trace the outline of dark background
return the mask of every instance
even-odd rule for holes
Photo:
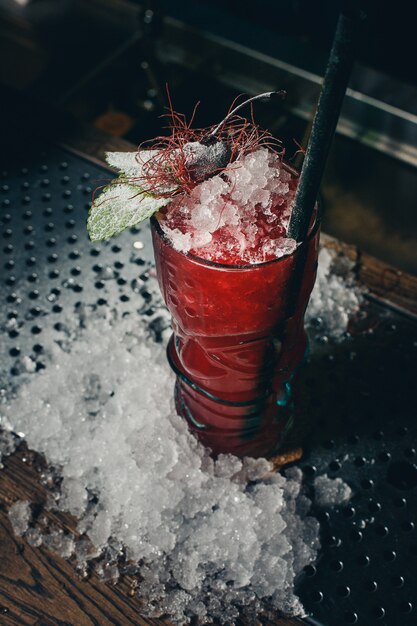
[[[45,48],[63,57],[68,54],[77,56],[80,49],[94,56],[94,50],[109,47],[116,41],[120,24],[116,18],[111,29],[106,33],[94,31],[94,19],[79,18],[83,6],[101,6],[117,14],[121,6],[128,4],[142,9],[151,8],[156,14],[173,16],[193,25],[261,49],[267,45],[269,39],[275,35],[287,37],[296,54],[297,47],[308,42],[318,54],[303,59],[303,64],[320,63],[329,50],[339,10],[342,4],[339,0],[260,0],[250,2],[246,0],[190,0],[143,2],[132,0],[105,0],[101,2],[85,0],[0,0],[0,12],[3,32],[25,22],[35,28]],[[417,85],[415,38],[414,4],[408,0],[398,0],[394,3],[375,0],[362,0],[360,4],[365,19],[362,24],[357,56],[359,61],[383,72]],[[108,39],[107,44],[101,40],[105,34]]]
[[[297,142],[306,146],[311,118],[318,95],[318,83],[300,80],[302,72],[323,76],[341,2],[328,0],[239,0],[181,1],[87,0],[0,0],[0,86],[6,106],[12,91],[32,110],[33,125],[41,124],[33,111],[41,109],[46,119],[51,108],[63,119],[68,116],[135,144],[165,132],[166,87],[168,82],[175,109],[189,116],[197,100],[201,101],[195,123],[200,127],[221,120],[236,95],[266,90],[264,85],[288,89],[287,101],[275,109],[260,105],[255,108],[256,120],[283,140],[289,159],[297,151]],[[392,3],[363,0],[355,66],[350,85],[360,96],[345,105],[343,114],[353,129],[338,129],[323,181],[324,230],[404,270],[417,273],[417,208],[417,70],[412,3],[402,0]],[[243,56],[241,62],[235,60],[242,46],[257,58],[264,56],[297,70],[295,76],[270,72],[267,79]],[[6,114],[17,115],[14,103]]]
[[[249,42],[261,49],[265,44],[264,31],[293,39],[294,56],[296,56],[297,44],[309,43],[317,51],[317,57],[304,58],[303,63],[310,66],[320,62],[329,51],[339,11],[343,3],[338,0],[260,0],[250,2],[246,0],[212,0],[208,2],[172,2],[165,0],[157,3],[167,13],[222,34],[226,32],[237,40]],[[394,3],[378,0],[363,0],[359,3],[364,17],[361,28],[357,56],[359,61],[376,69],[417,85],[417,71],[415,42],[416,30],[413,18],[415,6],[407,0],[400,0]]]

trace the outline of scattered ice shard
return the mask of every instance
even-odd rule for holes
[[[16,535],[21,536],[25,534],[29,527],[30,522],[32,517],[31,506],[29,501],[17,500],[10,508],[8,514],[13,530]]]
[[[316,505],[320,507],[335,506],[345,503],[352,497],[352,491],[348,484],[338,477],[336,478],[330,478],[326,475],[321,475],[314,479],[314,487],[315,495],[314,500]]]

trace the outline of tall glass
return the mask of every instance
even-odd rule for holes
[[[297,377],[297,370],[305,355],[307,340],[304,328],[304,314],[316,276],[319,233],[318,219],[316,215],[314,224],[306,241],[299,245],[293,254],[270,261],[253,265],[229,265],[208,261],[189,253],[185,254],[174,249],[162,230],[156,218],[152,218],[152,232],[158,280],[166,304],[171,313],[174,332],[168,346],[168,360],[177,377],[175,391],[176,407],[179,414],[184,417],[197,437],[216,454],[229,452],[239,456],[270,456],[278,450],[293,421],[293,392]]]

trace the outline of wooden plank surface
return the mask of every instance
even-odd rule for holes
[[[355,245],[347,244],[322,232],[320,241],[328,248],[334,250],[350,259],[354,264],[354,270],[358,281],[374,295],[382,300],[388,305],[393,305],[413,314],[417,314],[417,277],[402,271],[366,253],[361,252]]]
[[[23,539],[14,535],[7,514],[10,505],[17,500],[31,500],[39,518],[43,516],[56,525],[75,535],[76,520],[71,516],[47,511],[44,507],[48,491],[40,483],[38,470],[40,457],[22,450],[3,460],[5,467],[0,473],[0,606],[0,626],[23,624],[33,626],[59,625],[90,626],[99,624],[104,626],[117,625],[136,626],[170,623],[163,620],[144,620],[139,616],[140,603],[132,594],[132,579],[126,577],[118,586],[106,585],[93,576],[87,580],[82,580],[76,572],[74,563],[68,562],[45,547],[33,548]]]

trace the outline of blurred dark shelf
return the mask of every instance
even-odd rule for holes
[[[0,30],[3,34],[0,51],[13,60],[0,74],[0,80],[21,90],[28,97],[43,104],[45,116],[53,104],[58,116],[68,113],[82,123],[92,126],[137,145],[157,135],[166,133],[166,82],[169,86],[175,109],[190,116],[197,101],[201,101],[194,122],[199,127],[221,120],[236,95],[285,88],[288,94],[286,100],[275,109],[267,105],[256,105],[256,120],[283,141],[289,160],[297,150],[297,142],[305,145],[326,59],[327,44],[338,5],[327,7],[317,33],[307,22],[315,17],[306,2],[272,3],[266,0],[255,7],[233,2],[222,8],[218,2],[145,3],[121,0],[62,1],[61,13],[46,19],[39,8],[48,6],[48,0],[30,3],[26,9],[12,15],[4,11],[0,0]],[[356,64],[323,181],[324,227],[326,231],[406,271],[417,274],[417,215],[414,209],[417,190],[417,88],[361,64]],[[372,17],[369,28],[378,22],[375,4],[369,0]],[[294,16],[304,8],[305,12],[299,24]],[[376,47],[374,34],[369,41],[369,48]],[[320,32],[324,35],[320,44],[316,41]],[[391,45],[392,56],[398,54]],[[280,13],[283,22],[276,23]]]

